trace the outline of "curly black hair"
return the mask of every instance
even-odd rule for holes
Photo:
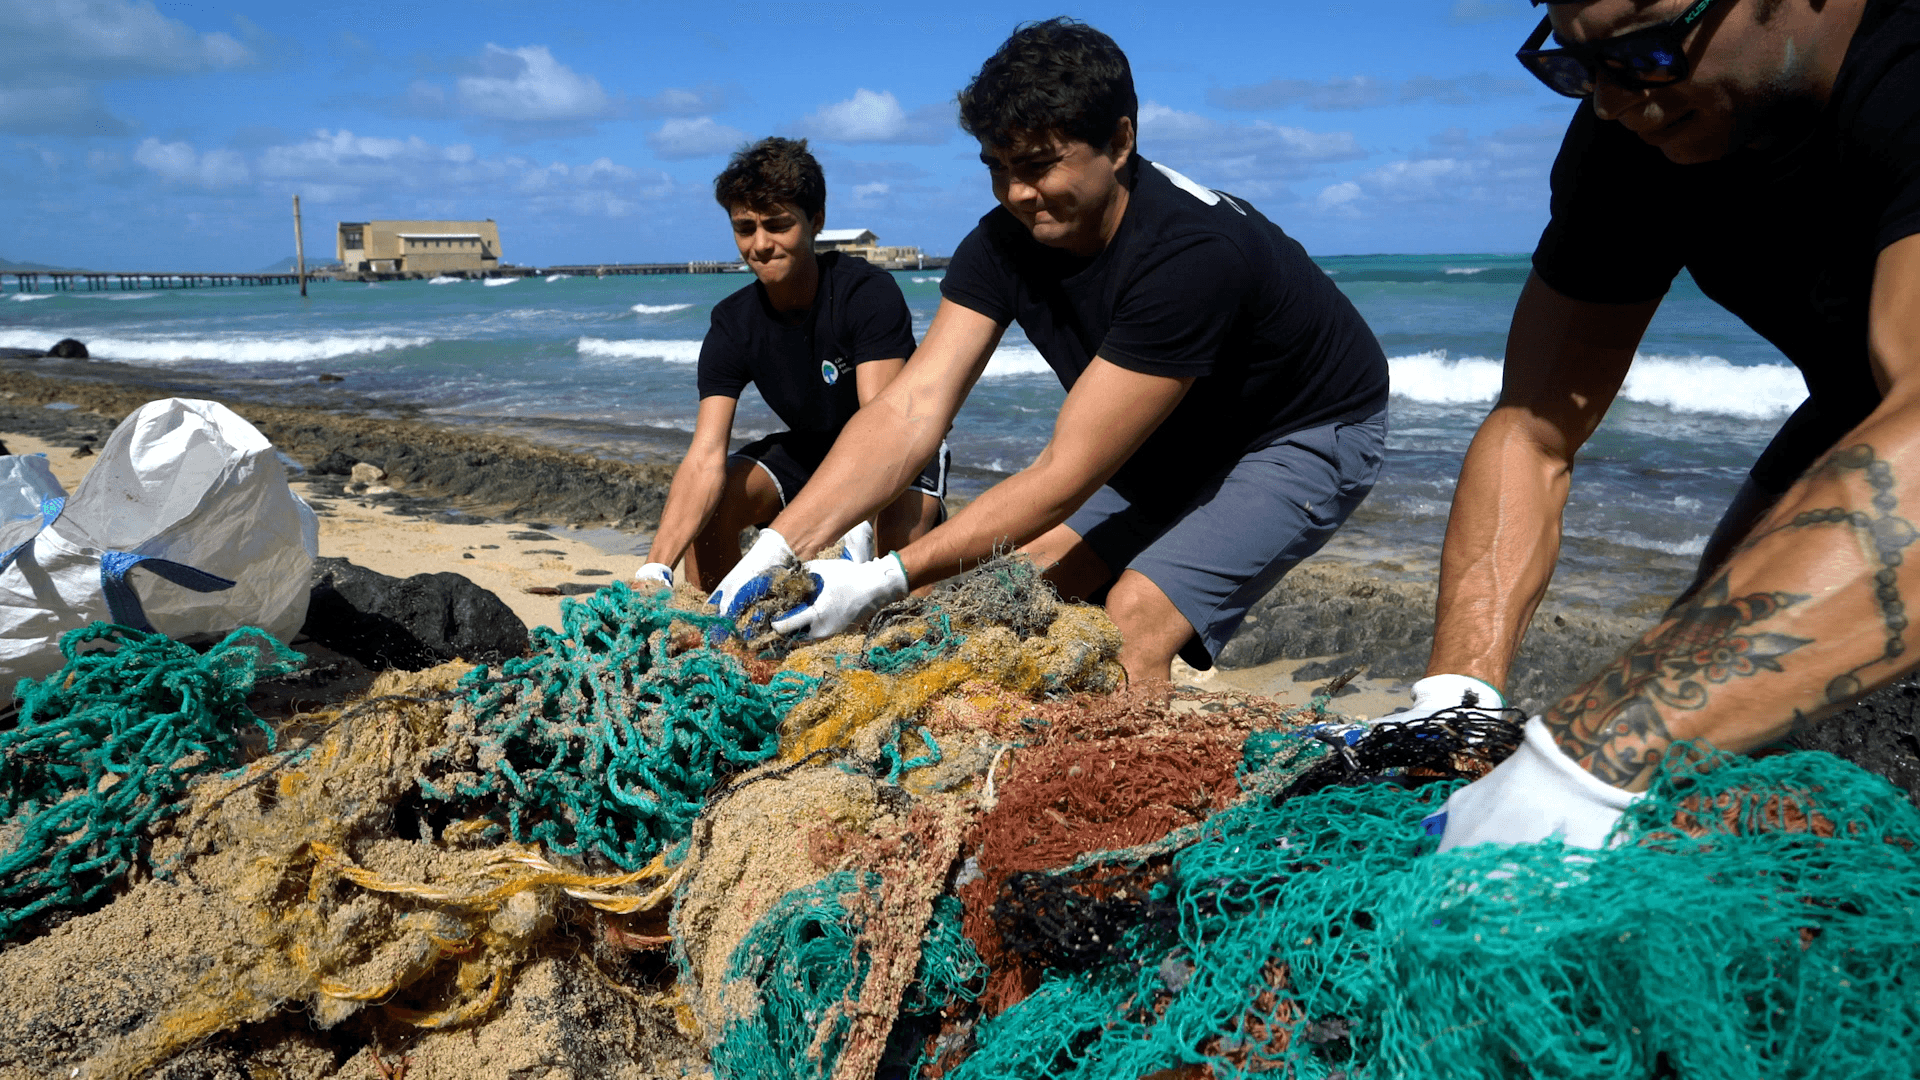
[[[736,151],[714,182],[714,195],[721,207],[730,211],[739,206],[765,212],[785,203],[795,204],[810,220],[822,212],[826,202],[826,185],[821,167],[809,150],[806,139],[791,139],[774,136],[747,145]]]
[[[989,147],[1006,148],[1022,136],[1056,132],[1099,148],[1109,145],[1123,116],[1137,125],[1137,98],[1127,56],[1109,36],[1085,23],[1064,16],[1021,25],[983,65],[958,98],[961,127]]]

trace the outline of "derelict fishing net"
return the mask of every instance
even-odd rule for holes
[[[278,752],[180,789],[183,811],[133,827],[152,847],[124,876],[118,901],[0,954],[0,982],[37,970],[51,992],[0,999],[0,1045],[69,1030],[34,1066],[86,1063],[98,1075],[134,1075],[218,1034],[297,1009],[320,1025],[429,1032],[411,1045],[421,1075],[460,1075],[454,1049],[512,1012],[528,970],[614,987],[648,1035],[598,1040],[631,1068],[674,1076],[699,1058],[719,1076],[1324,1076],[1913,1075],[1920,819],[1889,786],[1825,755],[1677,760],[1622,823],[1623,847],[1591,854],[1547,844],[1435,854],[1420,819],[1513,748],[1517,726],[1454,719],[1366,725],[1248,695],[1121,687],[1117,633],[1096,608],[1061,603],[1022,560],[1007,560],[883,612],[866,631],[792,650],[756,648],[680,598],[617,586],[564,606],[563,628],[538,632],[532,656],[479,673],[459,664],[381,682],[365,698],[282,727]]]
[[[1420,825],[1457,783],[1336,785],[1290,799],[1252,798],[1208,820],[1199,839],[1172,856],[1166,879],[1148,886],[1152,903],[1179,916],[1130,924],[1118,952],[1094,967],[1054,966],[1022,1004],[979,1024],[973,1053],[950,1076],[1139,1076],[1200,1065],[1223,1077],[1283,1068],[1305,1076],[1912,1076],[1920,1027],[1920,948],[1911,931],[1920,908],[1920,815],[1885,782],[1824,754],[1797,754],[1754,760],[1715,756],[1665,772],[1621,825],[1622,847],[1588,854],[1551,843],[1437,853]]]

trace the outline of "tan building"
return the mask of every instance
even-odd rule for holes
[[[880,245],[876,234],[866,229],[823,229],[815,237],[815,252],[822,253],[839,250],[861,257],[878,267],[886,269],[907,269],[919,267],[923,262],[921,249],[914,247]]]
[[[379,273],[442,273],[452,271],[470,272],[497,269],[500,264],[500,245],[497,226],[491,218],[483,221],[379,221],[338,223],[337,258],[343,270]]]

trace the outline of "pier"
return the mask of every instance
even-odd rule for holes
[[[78,271],[9,271],[0,271],[0,291],[4,291],[7,277],[13,278],[16,292],[39,292],[44,278],[50,291],[99,291],[277,285],[289,285],[298,283],[298,275],[291,273],[105,273]]]

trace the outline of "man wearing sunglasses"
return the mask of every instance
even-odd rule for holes
[[[1674,741],[1699,739],[1733,752],[1764,746],[1920,665],[1920,633],[1909,629],[1907,603],[1920,599],[1920,202],[1920,0],[1583,0],[1553,3],[1518,59],[1550,89],[1581,100],[1552,173],[1552,213],[1510,327],[1501,397],[1470,446],[1458,484],[1443,554],[1434,650],[1411,717],[1449,706],[1497,707],[1508,670],[1554,567],[1574,457],[1617,395],[1660,298],[1683,267],[1708,294],[1778,347],[1804,374],[1810,394],[1763,453],[1706,546],[1695,581],[1659,624],[1604,670],[1530,722],[1522,750],[1484,779],[1459,791],[1431,824],[1446,847],[1562,836],[1574,844],[1598,847]]]

